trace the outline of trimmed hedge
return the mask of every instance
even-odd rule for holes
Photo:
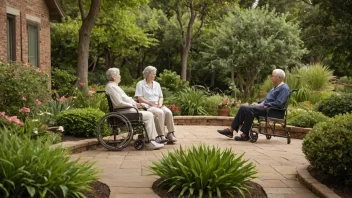
[[[311,128],[318,123],[323,122],[328,120],[329,118],[320,112],[310,112],[304,111],[306,112],[301,112],[298,114],[288,119],[288,123],[289,125],[293,125],[299,127],[304,127]]]
[[[96,126],[98,121],[101,117],[105,115],[105,113],[98,109],[90,108],[79,108],[77,109],[72,109],[61,112],[58,116],[57,119],[58,124],[64,127],[65,133],[65,134],[80,137],[95,137],[96,135]]]
[[[352,94],[343,94],[339,95],[335,94],[337,95],[332,95],[324,100],[317,104],[316,110],[320,112],[321,112],[327,116],[332,117],[339,114],[343,114],[348,112],[352,112]]]
[[[347,113],[344,115],[339,115],[335,117],[328,120],[328,122],[322,122],[314,126],[312,130],[307,135],[303,141],[303,145],[302,149],[307,158],[313,167],[325,173],[329,176],[343,182],[347,185],[352,185],[352,121],[352,114]]]

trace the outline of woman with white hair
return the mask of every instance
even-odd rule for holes
[[[127,96],[125,92],[118,86],[121,80],[120,72],[118,68],[111,68],[106,71],[106,76],[109,81],[105,87],[105,92],[110,96],[114,109],[130,107],[140,108],[142,107],[140,103],[136,103],[132,98]],[[146,132],[149,138],[150,142],[145,146],[149,149],[160,149],[165,145],[155,142],[154,138],[157,137],[157,133],[155,127],[154,119],[154,115],[150,112],[144,111],[139,111],[142,115],[143,121],[145,122]],[[118,112],[125,113],[132,113],[136,112],[134,108],[125,109]]]
[[[154,66],[147,66],[143,72],[144,80],[139,81],[136,86],[136,90],[135,95],[146,109],[154,114],[155,118],[154,117],[157,132],[159,136],[156,138],[156,142],[163,143],[167,142],[172,143],[176,142],[177,140],[174,134],[174,122],[172,112],[168,108],[163,105],[163,94],[159,83],[155,81],[156,74],[157,70]],[[168,131],[165,139],[165,124]]]

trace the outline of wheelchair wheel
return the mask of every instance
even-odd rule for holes
[[[137,139],[134,143],[134,148],[137,150],[142,150],[145,146],[145,144],[143,140],[141,139]]]
[[[126,147],[129,144],[133,137],[133,129],[128,119],[124,116],[115,112],[111,112],[103,116],[98,122],[96,129],[97,134],[97,138],[100,144],[104,147],[109,150],[119,151]]]
[[[256,132],[251,132],[250,135],[250,142],[255,143],[258,139],[258,133]]]
[[[272,136],[270,135],[266,135],[266,139],[270,140]]]

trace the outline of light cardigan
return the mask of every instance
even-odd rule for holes
[[[136,104],[136,103],[132,98],[127,96],[125,92],[114,82],[110,81],[105,87],[105,91],[110,97],[114,108],[130,107],[134,107]]]

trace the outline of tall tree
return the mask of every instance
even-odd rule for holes
[[[218,13],[222,13],[222,12],[227,6],[231,5],[238,0],[166,0],[168,1],[163,1],[163,3],[159,5],[171,15],[175,15],[178,22],[179,28],[179,33],[181,36],[181,77],[183,80],[187,80],[187,64],[192,42],[199,37],[202,28],[204,27],[205,23],[212,21],[212,18],[218,17]]]
[[[91,32],[95,24],[99,11],[101,4],[101,0],[91,0],[90,6],[88,14],[85,14],[85,12],[82,0],[78,0],[80,13],[81,13],[82,24],[79,30],[78,54],[77,71],[77,75],[81,84],[81,86],[83,82],[82,91],[87,94],[88,92],[88,64],[89,52],[90,38]]]
[[[210,53],[217,54],[218,65],[228,68],[231,73],[232,82],[236,82],[236,86],[240,88],[243,93],[243,98],[247,99],[249,97],[255,82],[262,72],[268,73],[275,68],[280,68],[284,69],[290,66],[298,64],[301,57],[305,51],[303,48],[303,43],[299,36],[300,31],[297,24],[290,22],[286,22],[286,15],[278,15],[273,11],[269,11],[264,8],[255,9],[237,10],[229,15],[218,29],[213,40],[209,41],[208,44]],[[237,78],[233,79],[236,73]]]

